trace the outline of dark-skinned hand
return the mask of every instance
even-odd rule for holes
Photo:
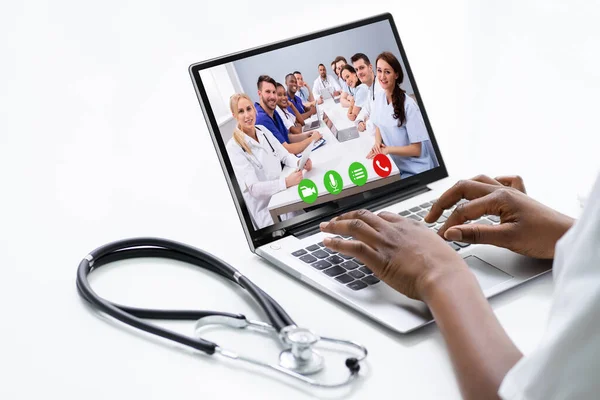
[[[523,181],[519,176],[502,176],[494,179],[484,175],[481,175],[469,180],[461,180],[439,197],[425,218],[428,223],[438,220],[444,210],[449,209],[463,199],[469,200],[458,205],[437,233],[448,240],[454,240],[469,243],[484,243],[506,248],[523,255],[543,259],[553,259],[556,243],[573,224],[574,220],[540,203],[527,195]],[[477,219],[485,215],[495,215],[500,217],[500,225],[465,224],[465,222]]]

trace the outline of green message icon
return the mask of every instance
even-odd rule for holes
[[[328,192],[335,195],[341,192],[343,187],[343,181],[341,175],[333,170],[329,170],[324,176],[324,185]]]
[[[355,162],[350,165],[348,172],[351,180],[355,185],[360,186],[364,185],[367,181],[368,177],[368,173],[365,166],[359,162]]]
[[[316,184],[312,180],[308,179],[303,179],[298,186],[298,192],[301,199],[305,202],[309,204],[315,202],[318,197],[318,192]]]

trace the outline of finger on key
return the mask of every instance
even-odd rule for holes
[[[446,230],[456,225],[461,225],[470,220],[475,220],[486,214],[497,214],[497,203],[492,196],[485,196],[480,198],[472,200],[467,203],[463,203],[458,205],[438,231],[439,236],[445,237]]]
[[[486,175],[482,174],[481,174],[472,178],[471,180],[483,183],[485,183],[498,186],[502,186],[502,184],[498,181]]]
[[[472,200],[486,195],[498,189],[498,186],[470,180],[459,180],[456,184],[441,195],[437,201],[433,204],[429,213],[425,218],[425,222],[430,223],[437,221],[443,212],[445,210],[451,207],[462,199]]]
[[[346,240],[339,238],[332,238],[328,237],[323,240],[323,243],[326,247],[343,254],[351,256],[357,259],[363,263],[376,273],[383,268],[383,258],[379,253],[362,241],[354,240]]]
[[[489,225],[471,224],[456,226],[449,228],[445,234],[445,238],[448,240],[458,241],[473,244],[490,244],[502,247],[509,248],[512,242],[514,242],[514,233],[512,230],[514,227],[514,223],[505,223],[493,226]]]
[[[334,219],[338,221],[345,220],[351,220],[358,219],[363,221],[371,227],[376,230],[386,227],[386,222],[377,215],[370,211],[366,209],[361,209],[352,211],[342,214]]]
[[[381,218],[389,222],[394,223],[402,221],[404,218],[397,214],[386,211],[383,211],[377,214],[380,218]]]
[[[322,232],[330,233],[334,234],[351,236],[370,245],[372,245],[382,241],[381,234],[366,222],[360,219],[338,219],[327,222],[320,223],[320,228]]]
[[[496,177],[496,180],[502,184],[502,185],[511,187],[516,189],[526,194],[526,191],[523,179],[519,176],[517,175],[513,175],[511,176],[504,176]]]

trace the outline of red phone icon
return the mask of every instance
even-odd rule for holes
[[[373,160],[373,168],[377,174],[381,177],[386,177],[390,175],[391,171],[391,162],[389,158],[383,154],[377,154]]]

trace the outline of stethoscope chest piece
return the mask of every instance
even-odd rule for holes
[[[290,348],[284,350],[280,353],[279,362],[282,367],[304,375],[308,375],[316,373],[322,370],[324,366],[324,361],[323,356],[311,348],[320,340],[320,337],[308,329],[291,326],[284,328],[281,334],[283,342],[288,344]]]

